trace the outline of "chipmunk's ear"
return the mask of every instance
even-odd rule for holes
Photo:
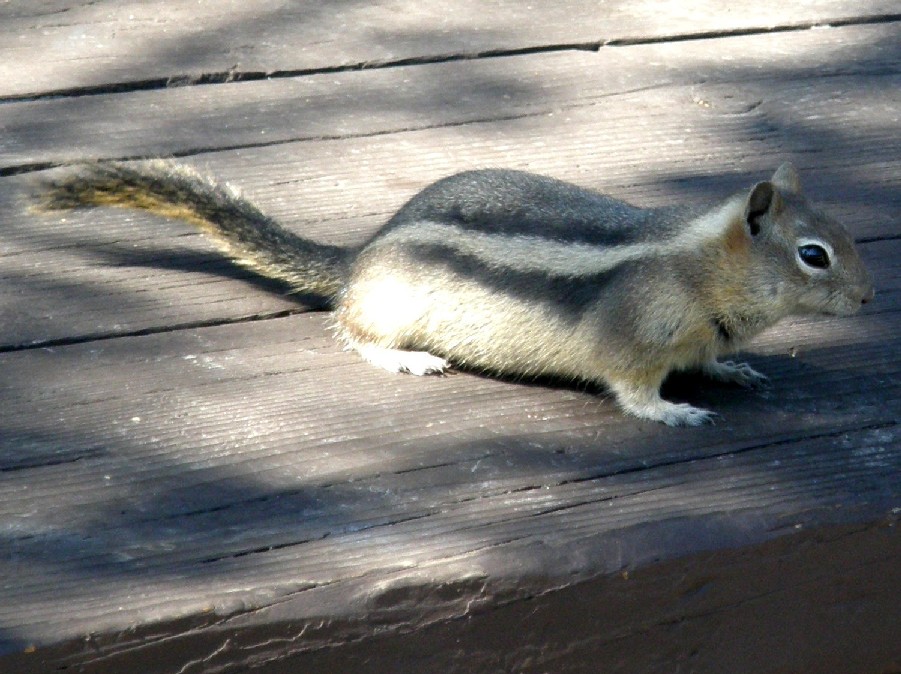
[[[780,190],[797,194],[800,194],[802,188],[799,175],[794,165],[789,162],[784,162],[776,171],[770,181]]]
[[[751,235],[756,236],[760,233],[762,220],[767,214],[774,215],[779,213],[784,206],[778,190],[772,182],[762,182],[757,184],[752,188],[747,200],[745,208],[745,219]]]

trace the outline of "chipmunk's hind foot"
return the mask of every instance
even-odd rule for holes
[[[369,344],[351,344],[351,348],[357,351],[364,360],[376,366],[389,371],[407,373],[419,376],[444,374],[449,369],[449,363],[444,359],[424,351],[412,351],[382,347],[377,345]]]

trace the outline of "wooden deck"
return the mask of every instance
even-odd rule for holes
[[[901,15],[896,1],[646,3],[642,2],[365,2],[48,0],[0,3],[0,660],[1,672],[510,672],[804,672],[882,674],[901,671],[901,279]],[[755,342],[747,359],[772,378],[773,388],[759,395],[681,377],[667,384],[667,396],[711,407],[721,415],[716,426],[682,431],[624,418],[601,392],[488,379],[466,374],[422,379],[378,372],[332,341],[328,319],[222,259],[204,238],[181,224],[109,209],[50,218],[29,213],[24,194],[36,174],[88,158],[133,158],[171,155],[238,186],[265,211],[305,234],[333,243],[359,242],[419,188],[441,176],[472,167],[503,166],[551,174],[648,206],[724,194],[763,178],[786,158],[798,164],[810,195],[848,223],[877,282],[877,299],[857,317],[787,321]]]

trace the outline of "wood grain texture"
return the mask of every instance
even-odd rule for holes
[[[212,75],[221,78],[348,67],[371,67],[386,63],[564,46],[594,47],[604,44],[663,39],[676,36],[811,26],[898,16],[898,7],[890,0],[868,0],[851,5],[842,0],[807,3],[801,8],[773,1],[731,3],[728,8],[711,1],[690,4],[607,1],[601,3],[565,2],[521,3],[511,0],[486,5],[475,0],[457,0],[432,6],[406,0],[374,3],[349,0],[287,2],[283,0],[204,2],[189,0],[141,2],[61,2],[6,3],[0,7],[0,96],[30,96],[42,92],[146,82],[179,84],[200,81]]]
[[[422,186],[452,172],[474,167],[503,166],[533,170],[594,187],[646,206],[715,199],[751,185],[788,157],[800,166],[810,197],[842,218],[859,238],[894,237],[901,208],[893,174],[899,147],[896,124],[901,82],[897,73],[866,66],[862,72],[822,78],[803,68],[780,79],[659,84],[650,72],[642,83],[657,82],[648,90],[619,81],[610,84],[575,81],[571,73],[587,71],[594,56],[520,56],[512,71],[497,59],[475,78],[515,81],[534,69],[543,81],[570,83],[548,86],[539,108],[525,111],[524,102],[503,96],[491,107],[486,99],[474,106],[484,119],[451,123],[439,105],[427,128],[408,130],[376,120],[359,135],[348,133],[343,121],[329,117],[329,95],[310,99],[328,138],[202,153],[182,160],[239,187],[264,210],[305,235],[330,243],[351,244],[361,241]],[[214,247],[183,226],[131,214],[98,210],[59,217],[39,217],[24,211],[29,175],[0,180],[0,221],[3,225],[0,314],[17,318],[0,322],[0,344],[11,347],[62,339],[124,334],[176,325],[247,319],[301,308],[270,283],[253,283],[251,275],[222,260]],[[117,116],[118,131],[55,139],[51,145],[72,151],[95,140],[100,144],[151,129],[139,111],[147,105],[138,99]],[[884,27],[847,28],[816,32],[829,38],[816,47],[824,51],[833,43],[833,33],[843,32],[842,44],[886,45],[888,41]],[[771,36],[717,41],[735,56],[772,49]],[[455,63],[418,67],[434,71],[423,80],[464,80],[471,66]],[[221,146],[231,145],[233,124],[210,124]],[[142,149],[151,155],[184,150],[157,143]],[[135,147],[104,150],[100,156],[128,156]],[[394,73],[371,72],[367,76],[392,82]],[[685,50],[683,69],[702,54]],[[365,96],[354,119],[366,117]],[[812,54],[812,43],[796,53]],[[804,114],[793,113],[799,100]],[[642,71],[636,64],[622,72]]]
[[[163,672],[411,671],[622,672],[785,672],[889,672],[901,667],[897,519],[901,498],[901,267],[899,263],[899,26],[892,3],[663,3],[445,3],[168,3],[55,2],[0,4],[0,412],[0,671]],[[762,179],[785,158],[799,165],[808,195],[848,223],[876,280],[877,298],[856,318],[801,318],[784,322],[752,343],[747,358],[773,380],[765,392],[736,391],[689,375],[672,377],[663,394],[718,411],[715,427],[675,430],[622,417],[604,392],[555,382],[500,381],[462,372],[438,379],[389,375],[342,351],[332,338],[328,317],[224,260],[204,238],[181,224],[109,209],[47,217],[28,212],[25,196],[31,178],[81,160],[170,155],[233,184],[292,229],[320,240],[351,245],[362,240],[418,189],[441,176],[472,167],[505,166],[555,175],[646,205],[714,199]]]
[[[64,162],[93,157],[133,157],[178,154],[283,143],[297,140],[362,136],[495,120],[512,122],[583,107],[602,112],[632,92],[683,92],[679,110],[693,104],[736,116],[753,110],[758,101],[777,96],[802,78],[808,91],[818,85],[824,90],[838,86],[831,77],[864,74],[867,78],[843,86],[845,100],[867,99],[880,92],[882,105],[898,103],[891,81],[877,77],[899,73],[896,24],[877,24],[794,32],[790,41],[782,33],[631,46],[591,52],[550,52],[463,62],[432,63],[370,71],[335,73],[197,87],[185,87],[8,103],[0,107],[0,172],[45,162]],[[750,82],[756,97],[739,93]],[[871,128],[885,119],[885,114],[866,123]],[[795,123],[812,121],[805,113]],[[709,86],[723,84],[711,94]]]
[[[18,579],[6,594],[0,617],[15,644],[27,635],[42,644],[75,637],[84,631],[121,629],[135,623],[209,612],[221,617],[285,601],[312,588],[354,581],[356,592],[379,597],[387,573],[409,582],[424,573],[438,583],[454,581],[460,559],[477,571],[485,554],[499,567],[484,572],[502,586],[504,564],[535,564],[560,582],[727,544],[751,544],[798,525],[864,520],[889,511],[898,497],[901,462],[897,432],[900,381],[898,324],[885,328],[878,316],[859,322],[853,361],[841,343],[842,329],[830,348],[827,329],[795,346],[796,358],[774,355],[755,362],[775,378],[774,391],[762,397],[683,381],[675,393],[718,407],[721,425],[674,436],[665,429],[624,419],[611,406],[583,392],[525,386],[461,375],[443,379],[396,377],[373,370],[331,344],[320,316],[308,315],[250,325],[229,326],[4,355],[2,500],[7,536],[4,576]],[[732,514],[742,523],[730,533],[728,518],[700,538],[665,538],[650,547],[628,536],[643,528],[684,520],[700,535],[707,519]],[[607,534],[614,540],[587,557],[583,541]],[[554,564],[545,569],[541,549],[553,555]],[[862,376],[861,367],[881,362],[883,366]],[[59,596],[66,595],[70,610],[58,611]],[[754,423],[768,418],[770,432]]]

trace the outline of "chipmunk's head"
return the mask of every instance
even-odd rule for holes
[[[801,193],[800,181],[796,169],[787,163],[779,167],[770,180],[756,184],[747,195],[744,213],[744,224],[752,245],[756,279],[783,305],[787,314],[820,313],[846,316],[855,313],[875,296],[871,278],[860,258],[850,234],[839,222],[811,206]]]

